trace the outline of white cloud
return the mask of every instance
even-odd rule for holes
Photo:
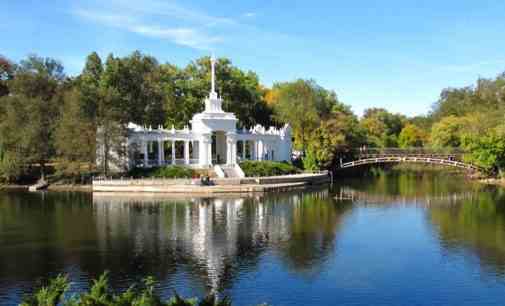
[[[180,45],[192,47],[198,49],[209,49],[212,44],[221,41],[221,37],[208,36],[194,29],[188,28],[164,28],[142,25],[136,25],[129,29],[133,32],[143,35],[156,38],[169,39]]]
[[[110,1],[116,8],[127,10],[136,13],[161,16],[170,17],[185,21],[192,22],[202,25],[217,25],[221,24],[226,25],[231,25],[236,23],[233,19],[225,17],[213,16],[197,9],[184,7],[174,1],[143,0],[139,2],[135,2],[127,0],[114,0]]]
[[[143,1],[137,5],[131,3],[131,1],[113,0],[102,6],[97,3],[91,8],[75,8],[72,13],[77,16],[95,23],[124,30],[136,34],[154,38],[169,40],[176,44],[193,48],[206,50],[213,49],[213,46],[224,40],[220,36],[212,33],[211,27],[222,26],[228,26],[236,23],[232,19],[215,17],[199,11],[187,9],[179,5],[172,1],[167,2],[163,2],[152,0]],[[172,17],[167,20],[159,17]]]

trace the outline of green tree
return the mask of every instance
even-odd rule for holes
[[[321,122],[320,126],[311,134],[307,156],[311,156],[308,161],[303,165],[311,169],[332,168],[339,164],[340,158],[344,158],[352,154],[353,149],[362,145],[365,141],[365,137],[363,132],[355,115],[350,112],[336,110],[332,113],[331,118],[325,121]]]
[[[287,122],[292,125],[295,137],[295,143],[305,152],[307,147],[308,137],[318,125],[320,119],[316,105],[318,104],[318,92],[314,89],[313,82],[300,79],[294,82],[278,84],[274,86],[278,88],[278,96],[274,108],[278,121],[283,122]]]
[[[398,143],[401,148],[418,147],[422,147],[427,139],[427,135],[423,130],[416,126],[412,124],[407,124],[402,130],[398,138]]]
[[[397,114],[393,114],[382,108],[371,108],[365,110],[364,115],[360,123],[362,127],[366,132],[369,145],[377,147],[396,147],[398,144],[398,137],[403,127],[406,120],[404,116]]]
[[[101,86],[112,89],[117,92],[117,101],[115,106],[118,112],[118,120],[123,124],[130,122],[140,124],[156,126],[164,123],[163,102],[163,96],[156,84],[159,65],[155,58],[141,54],[138,50],[124,58],[117,58],[110,54],[106,60],[103,73],[100,80]]]
[[[469,153],[467,160],[478,165],[479,166],[492,171],[498,172],[502,174],[505,167],[505,125],[496,128],[483,135],[470,134],[466,134],[462,137],[461,144]]]
[[[437,148],[454,147],[452,148],[460,147],[462,138],[467,126],[468,126],[468,121],[466,117],[457,117],[452,115],[442,118],[441,120],[434,124],[431,131],[430,142],[432,146]]]
[[[83,101],[82,96],[76,87],[64,95],[64,104],[61,110],[61,118],[58,120],[55,132],[55,143],[57,154],[59,161],[56,168],[63,174],[76,177],[83,172],[82,166],[87,165],[88,171],[92,170],[95,161],[96,145],[96,126],[87,113]]]
[[[13,64],[6,58],[1,55],[0,56],[0,97],[7,95],[9,92],[8,86],[7,82],[13,78],[14,69],[15,69]]]
[[[38,163],[40,167],[40,175],[44,179],[46,163],[54,156],[53,134],[55,120],[59,114],[58,105],[61,101],[60,89],[64,86],[65,76],[63,72],[63,67],[57,60],[30,55],[26,60],[22,60],[16,68],[13,78],[8,82],[10,95],[4,98],[3,108],[4,114],[3,127],[0,131],[3,135],[3,147],[10,161],[15,160],[27,163]],[[14,154],[23,154],[15,157]],[[18,139],[20,134],[23,139]]]

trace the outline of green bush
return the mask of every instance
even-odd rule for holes
[[[247,177],[252,177],[275,176],[280,175],[295,174],[299,172],[299,171],[295,166],[290,163],[286,162],[262,161],[245,161],[239,164]]]
[[[136,178],[148,177],[151,178],[189,178],[193,177],[194,173],[192,169],[182,166],[163,166],[165,167],[141,168],[133,168],[128,172],[128,176]]]
[[[173,297],[165,301],[156,293],[155,288],[156,282],[152,277],[148,277],[138,286],[134,285],[125,291],[118,294],[115,294],[110,287],[107,273],[103,273],[97,280],[94,280],[90,290],[67,298],[65,294],[70,287],[67,277],[61,275],[50,281],[48,285],[37,290],[34,294],[27,296],[20,305],[23,306],[54,306],[58,305],[67,306],[81,306],[90,305],[113,306],[125,306],[129,305],[146,306],[231,306],[231,301],[226,297],[220,300],[215,297],[215,295],[210,295],[200,300],[196,299],[185,299],[181,297],[175,292]]]

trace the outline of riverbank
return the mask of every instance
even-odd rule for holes
[[[330,182],[331,178],[328,172],[322,172],[320,173],[311,173],[288,175],[261,177],[233,178],[212,178],[209,185],[201,185],[200,179],[118,179],[96,180],[89,184],[72,184],[52,183],[47,188],[48,191],[64,192],[97,192],[120,193],[171,193],[181,195],[185,194],[200,195],[245,194],[249,194],[273,192],[282,192],[303,189],[313,186],[325,184]],[[0,185],[0,190],[15,191],[27,191],[30,185],[26,184]]]
[[[73,185],[69,184],[49,184],[46,190],[50,191],[65,192],[79,191],[80,192],[92,192],[92,184],[77,184]],[[19,184],[8,184],[4,185],[0,185],[0,191],[4,190],[7,191],[28,191],[31,185]]]

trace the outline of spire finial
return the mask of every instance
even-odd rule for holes
[[[210,62],[211,60],[211,94],[214,94],[215,92],[215,66],[216,60],[214,56],[214,54],[212,54],[211,57]]]

